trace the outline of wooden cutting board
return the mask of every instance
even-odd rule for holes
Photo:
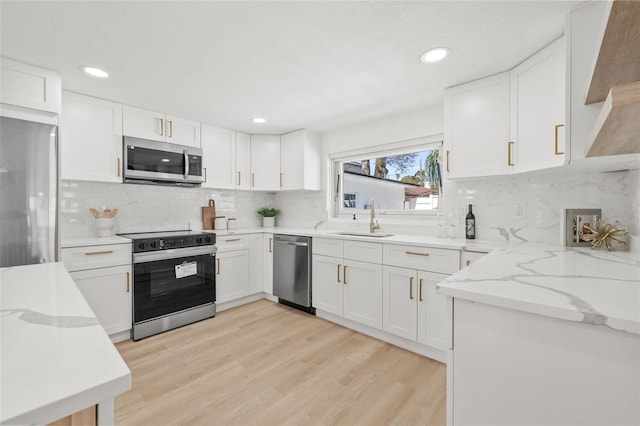
[[[210,230],[214,229],[214,223],[216,215],[215,212],[215,204],[214,200],[209,200],[209,205],[205,207],[202,207],[203,225],[203,230]]]

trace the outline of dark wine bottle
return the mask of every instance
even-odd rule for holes
[[[466,227],[466,239],[475,239],[475,237],[476,231],[475,233],[476,226],[475,221],[475,217],[472,211],[472,204],[469,204],[469,208],[465,223]]]

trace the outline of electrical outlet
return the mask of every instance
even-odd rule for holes
[[[512,215],[512,217],[518,219],[525,218],[526,216],[526,212],[525,205],[521,204],[517,204],[513,206]]]

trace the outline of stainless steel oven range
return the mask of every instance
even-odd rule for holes
[[[127,234],[120,235],[133,240],[132,260],[133,280],[133,316],[132,337],[134,341],[204,319],[214,317],[216,313],[215,255],[216,255],[215,234],[202,232],[186,231]]]

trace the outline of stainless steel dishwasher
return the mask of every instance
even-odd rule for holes
[[[275,234],[274,239],[273,268],[273,295],[279,298],[279,302],[315,315],[315,310],[312,306],[311,257],[311,249],[312,241],[311,237]]]

